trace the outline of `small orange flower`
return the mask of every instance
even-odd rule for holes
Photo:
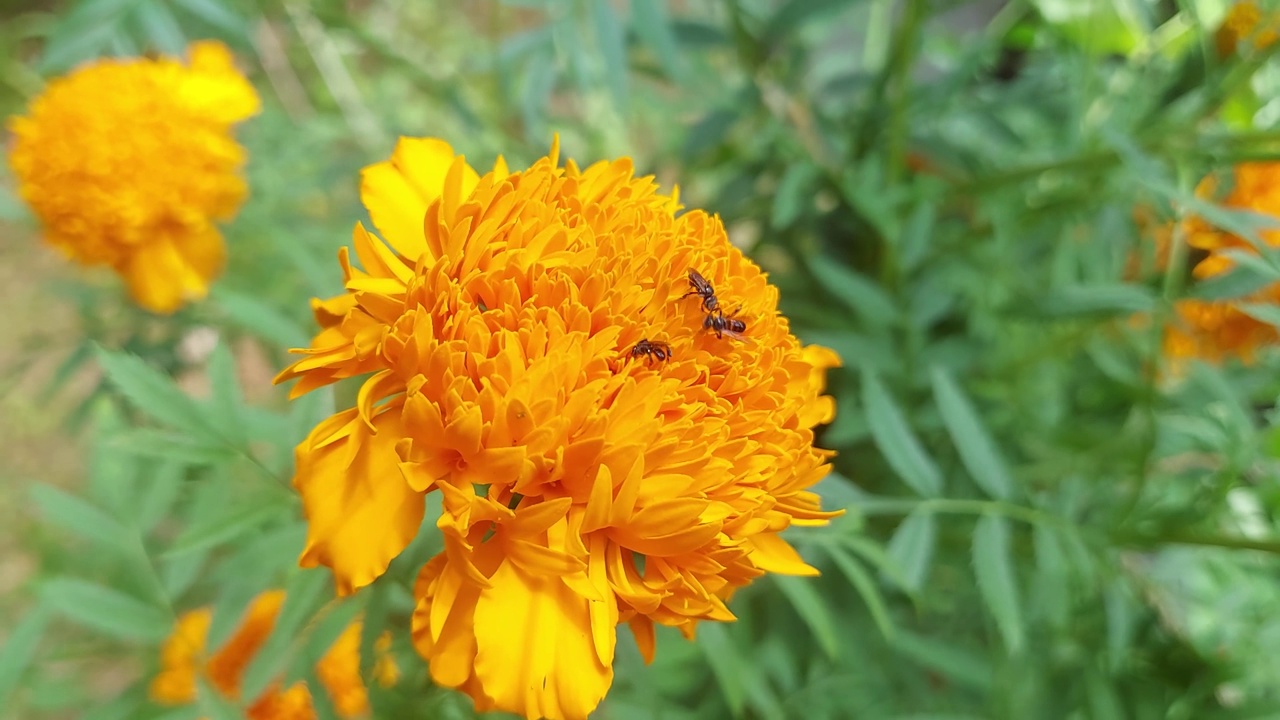
[[[809,489],[828,472],[830,452],[813,447],[815,425],[831,421],[835,403],[824,395],[826,370],[840,361],[829,349],[801,345],[777,310],[778,293],[758,267],[731,245],[719,220],[698,210],[680,214],[677,198],[661,194],[650,178],[635,178],[630,159],[559,167],[558,148],[526,170],[511,172],[502,160],[482,176],[440,139],[401,139],[391,159],[364,170],[362,195],[382,240],[356,225],[354,240],[359,268],[341,251],[347,294],[313,304],[321,331],[279,380],[298,379],[294,395],[346,378],[366,376],[355,405],[324,422],[298,447],[296,478],[310,527],[302,564],[330,566],[340,592],[349,593],[375,580],[418,533],[427,492],[441,492],[444,551],[425,565],[417,579],[413,639],[437,683],[470,694],[479,710],[498,709],[533,717],[586,719],[611,687],[617,625],[627,622],[647,659],[653,658],[655,623],[675,627],[691,638],[699,621],[733,621],[727,600],[762,573],[817,574],[779,534],[791,525],[824,525],[830,516]],[[714,285],[719,316],[691,291],[690,270]],[[670,346],[670,358],[653,358],[636,350],[643,339]],[[739,335],[707,326],[711,319],[743,321]]]
[[[190,47],[187,66],[174,59],[101,59],[49,84],[24,116],[9,121],[15,138],[9,158],[21,195],[44,224],[45,240],[82,265],[108,265],[123,277],[137,303],[154,312],[171,313],[184,303],[204,297],[213,278],[221,272],[226,252],[215,221],[231,219],[247,193],[239,172],[246,155],[231,135],[232,126],[259,111],[259,100],[251,84],[235,69],[229,49],[217,42],[197,42]]]
[[[160,671],[153,680],[150,693],[153,700],[166,705],[188,705],[197,699],[197,676],[204,677],[224,697],[235,702],[241,701],[240,680],[245,670],[270,635],[284,598],[284,592],[276,590],[263,593],[254,600],[237,630],[215,653],[207,654],[206,641],[212,617],[212,609],[202,608],[183,614],[162,650]],[[367,690],[359,674],[359,651],[361,624],[357,622],[347,627],[317,664],[315,672],[341,718],[354,718],[366,715],[369,710]],[[246,716],[252,720],[314,720],[316,716],[309,691],[304,683],[298,682],[286,688],[277,683],[249,704]],[[379,643],[380,656],[374,673],[384,685],[394,683],[398,672],[385,651],[389,637]]]

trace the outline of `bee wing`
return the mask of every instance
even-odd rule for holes
[[[755,345],[754,340],[744,335],[728,329],[722,329],[721,331],[723,335],[734,339],[748,345]]]

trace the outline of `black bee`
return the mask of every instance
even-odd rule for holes
[[[665,342],[642,339],[628,352],[632,358],[646,356],[646,364],[652,364],[653,360],[655,359],[661,362],[671,359],[673,355],[670,345]]]
[[[694,295],[700,296],[703,309],[710,313],[719,311],[719,303],[713,286],[708,280],[695,270],[689,269],[688,274],[689,284],[693,289],[681,297],[681,299]]]
[[[710,330],[715,332],[718,339],[726,335],[732,338],[742,341],[748,341],[744,334],[747,328],[745,321],[735,318],[738,311],[736,310],[730,316],[726,316],[721,312],[708,313],[704,320],[703,326],[704,330]]]

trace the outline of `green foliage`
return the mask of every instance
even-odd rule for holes
[[[441,545],[425,531],[374,587],[335,601],[327,573],[296,567],[307,529],[291,483],[294,446],[338,404],[324,391],[288,403],[269,381],[314,329],[307,300],[341,290],[335,255],[359,219],[358,169],[386,157],[397,134],[444,136],[481,167],[502,153],[514,167],[546,150],[555,131],[577,161],[628,154],[691,205],[720,213],[732,238],[769,272],[798,335],[837,350],[846,365],[829,376],[839,413],[817,442],[838,451],[835,471],[817,490],[847,516],[790,535],[821,578],[764,578],[733,599],[736,624],[702,624],[694,642],[660,631],[656,662],[646,665],[625,628],[620,634],[615,684],[598,718],[1241,718],[1279,715],[1277,515],[1280,510],[1280,361],[1268,350],[1253,365],[1190,363],[1176,375],[1162,356],[1161,332],[1181,299],[1239,299],[1242,313],[1280,328],[1280,309],[1257,291],[1280,281],[1274,217],[1223,208],[1195,190],[1201,177],[1277,153],[1275,48],[1220,59],[1211,36],[1225,2],[821,0],[507,2],[483,4],[213,0],[74,0],[32,8],[0,6],[0,112],[18,112],[44,81],[94,56],[180,51],[190,39],[214,37],[231,44],[264,99],[264,112],[243,128],[251,200],[226,228],[230,264],[209,300],[164,319],[131,308],[116,284],[64,283],[48,293],[77,323],[65,347],[5,348],[2,387],[26,389],[28,366],[45,367],[35,406],[74,396],[46,413],[65,421],[68,451],[85,455],[86,478],[1,476],[33,517],[14,540],[40,567],[0,608],[0,704],[17,717],[241,718],[244,709],[203,685],[191,708],[158,708],[146,697],[159,646],[182,611],[211,606],[210,643],[225,641],[261,590],[289,589],[277,626],[243,678],[246,697],[281,677],[316,684],[314,664],[352,619],[362,617],[362,675],[371,677],[379,638],[388,630],[402,682],[370,690],[376,717],[473,718],[470,701],[431,685],[406,635],[415,572]],[[1164,269],[1138,208],[1163,221],[1196,215],[1243,238],[1231,274],[1203,281],[1189,271],[1198,257],[1178,233]],[[132,684],[100,693],[84,680],[113,670]],[[0,222],[27,222],[20,201],[0,194]]]

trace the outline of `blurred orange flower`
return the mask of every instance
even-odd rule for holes
[[[1187,299],[1176,302],[1176,322],[1166,331],[1165,354],[1174,359],[1198,358],[1215,362],[1236,358],[1251,364],[1260,348],[1277,343],[1280,338],[1275,326],[1252,317],[1240,309],[1242,303],[1280,303],[1280,284],[1273,284],[1246,297],[1214,301]],[[1224,207],[1280,217],[1280,162],[1250,162],[1233,167],[1234,184],[1222,202]],[[1188,245],[1208,253],[1192,270],[1194,278],[1203,280],[1225,274],[1235,268],[1236,262],[1222,252],[1229,250],[1256,252],[1245,239],[1214,226],[1202,217],[1190,216],[1185,220],[1184,231]],[[1211,198],[1217,194],[1218,178],[1211,175],[1202,180],[1197,189],[1198,197]],[[1270,246],[1280,247],[1280,229],[1265,229],[1260,232],[1261,239]]]
[[[9,158],[21,195],[45,226],[45,239],[81,265],[108,265],[123,277],[137,303],[153,312],[168,313],[207,294],[209,283],[222,269],[226,251],[215,221],[231,219],[248,192],[239,172],[246,155],[231,135],[231,126],[258,112],[260,102],[252,86],[234,67],[229,49],[217,42],[197,42],[190,47],[188,65],[173,59],[101,59],[54,81],[33,102],[26,116],[11,118],[10,126],[15,138]]]
[[[260,594],[250,606],[237,630],[216,652],[209,654],[205,644],[213,614],[210,608],[202,608],[183,614],[162,650],[160,671],[153,680],[150,693],[153,700],[165,705],[186,705],[197,700],[197,677],[204,677],[224,698],[240,703],[242,674],[270,635],[285,597],[285,592],[276,590]],[[369,710],[367,691],[359,672],[360,622],[347,627],[316,665],[315,672],[340,718],[353,718],[366,715]],[[298,682],[286,688],[277,682],[248,705],[247,716],[251,720],[314,720],[317,716],[312,705],[311,694],[304,683]],[[390,637],[383,637],[378,644],[381,654],[375,666],[374,674],[382,685],[393,684],[398,677],[398,669],[385,651]]]
[[[1254,49],[1263,50],[1274,44],[1280,37],[1280,13],[1273,11],[1264,11],[1255,0],[1241,0],[1231,7],[1215,35],[1215,40],[1219,56],[1224,58],[1236,53],[1241,42],[1248,42]]]
[[[651,178],[635,178],[631,159],[559,167],[557,147],[526,170],[511,173],[502,159],[482,176],[440,139],[401,139],[391,159],[365,169],[361,194],[382,240],[356,225],[354,239],[359,268],[341,251],[347,294],[312,304],[322,331],[279,380],[298,379],[294,396],[343,378],[367,375],[355,405],[324,422],[298,447],[296,479],[310,526],[302,564],[330,566],[340,592],[351,592],[375,580],[419,531],[426,492],[441,491],[444,551],[421,569],[412,636],[436,683],[469,693],[479,710],[500,709],[534,718],[586,718],[611,687],[617,624],[628,622],[646,659],[654,657],[654,624],[674,626],[691,638],[699,620],[734,620],[725,601],[762,573],[817,574],[779,534],[790,525],[824,525],[830,517],[809,489],[828,472],[830,452],[814,448],[814,427],[833,418],[834,402],[824,392],[826,370],[840,363],[832,350],[800,344],[777,309],[778,291],[730,242],[719,219],[696,210],[680,214],[677,197],[661,194]],[[712,283],[722,315],[709,315],[702,296],[690,295],[692,270]],[[745,322],[739,337],[704,327],[708,320]],[[671,352],[648,355],[645,339]]]

